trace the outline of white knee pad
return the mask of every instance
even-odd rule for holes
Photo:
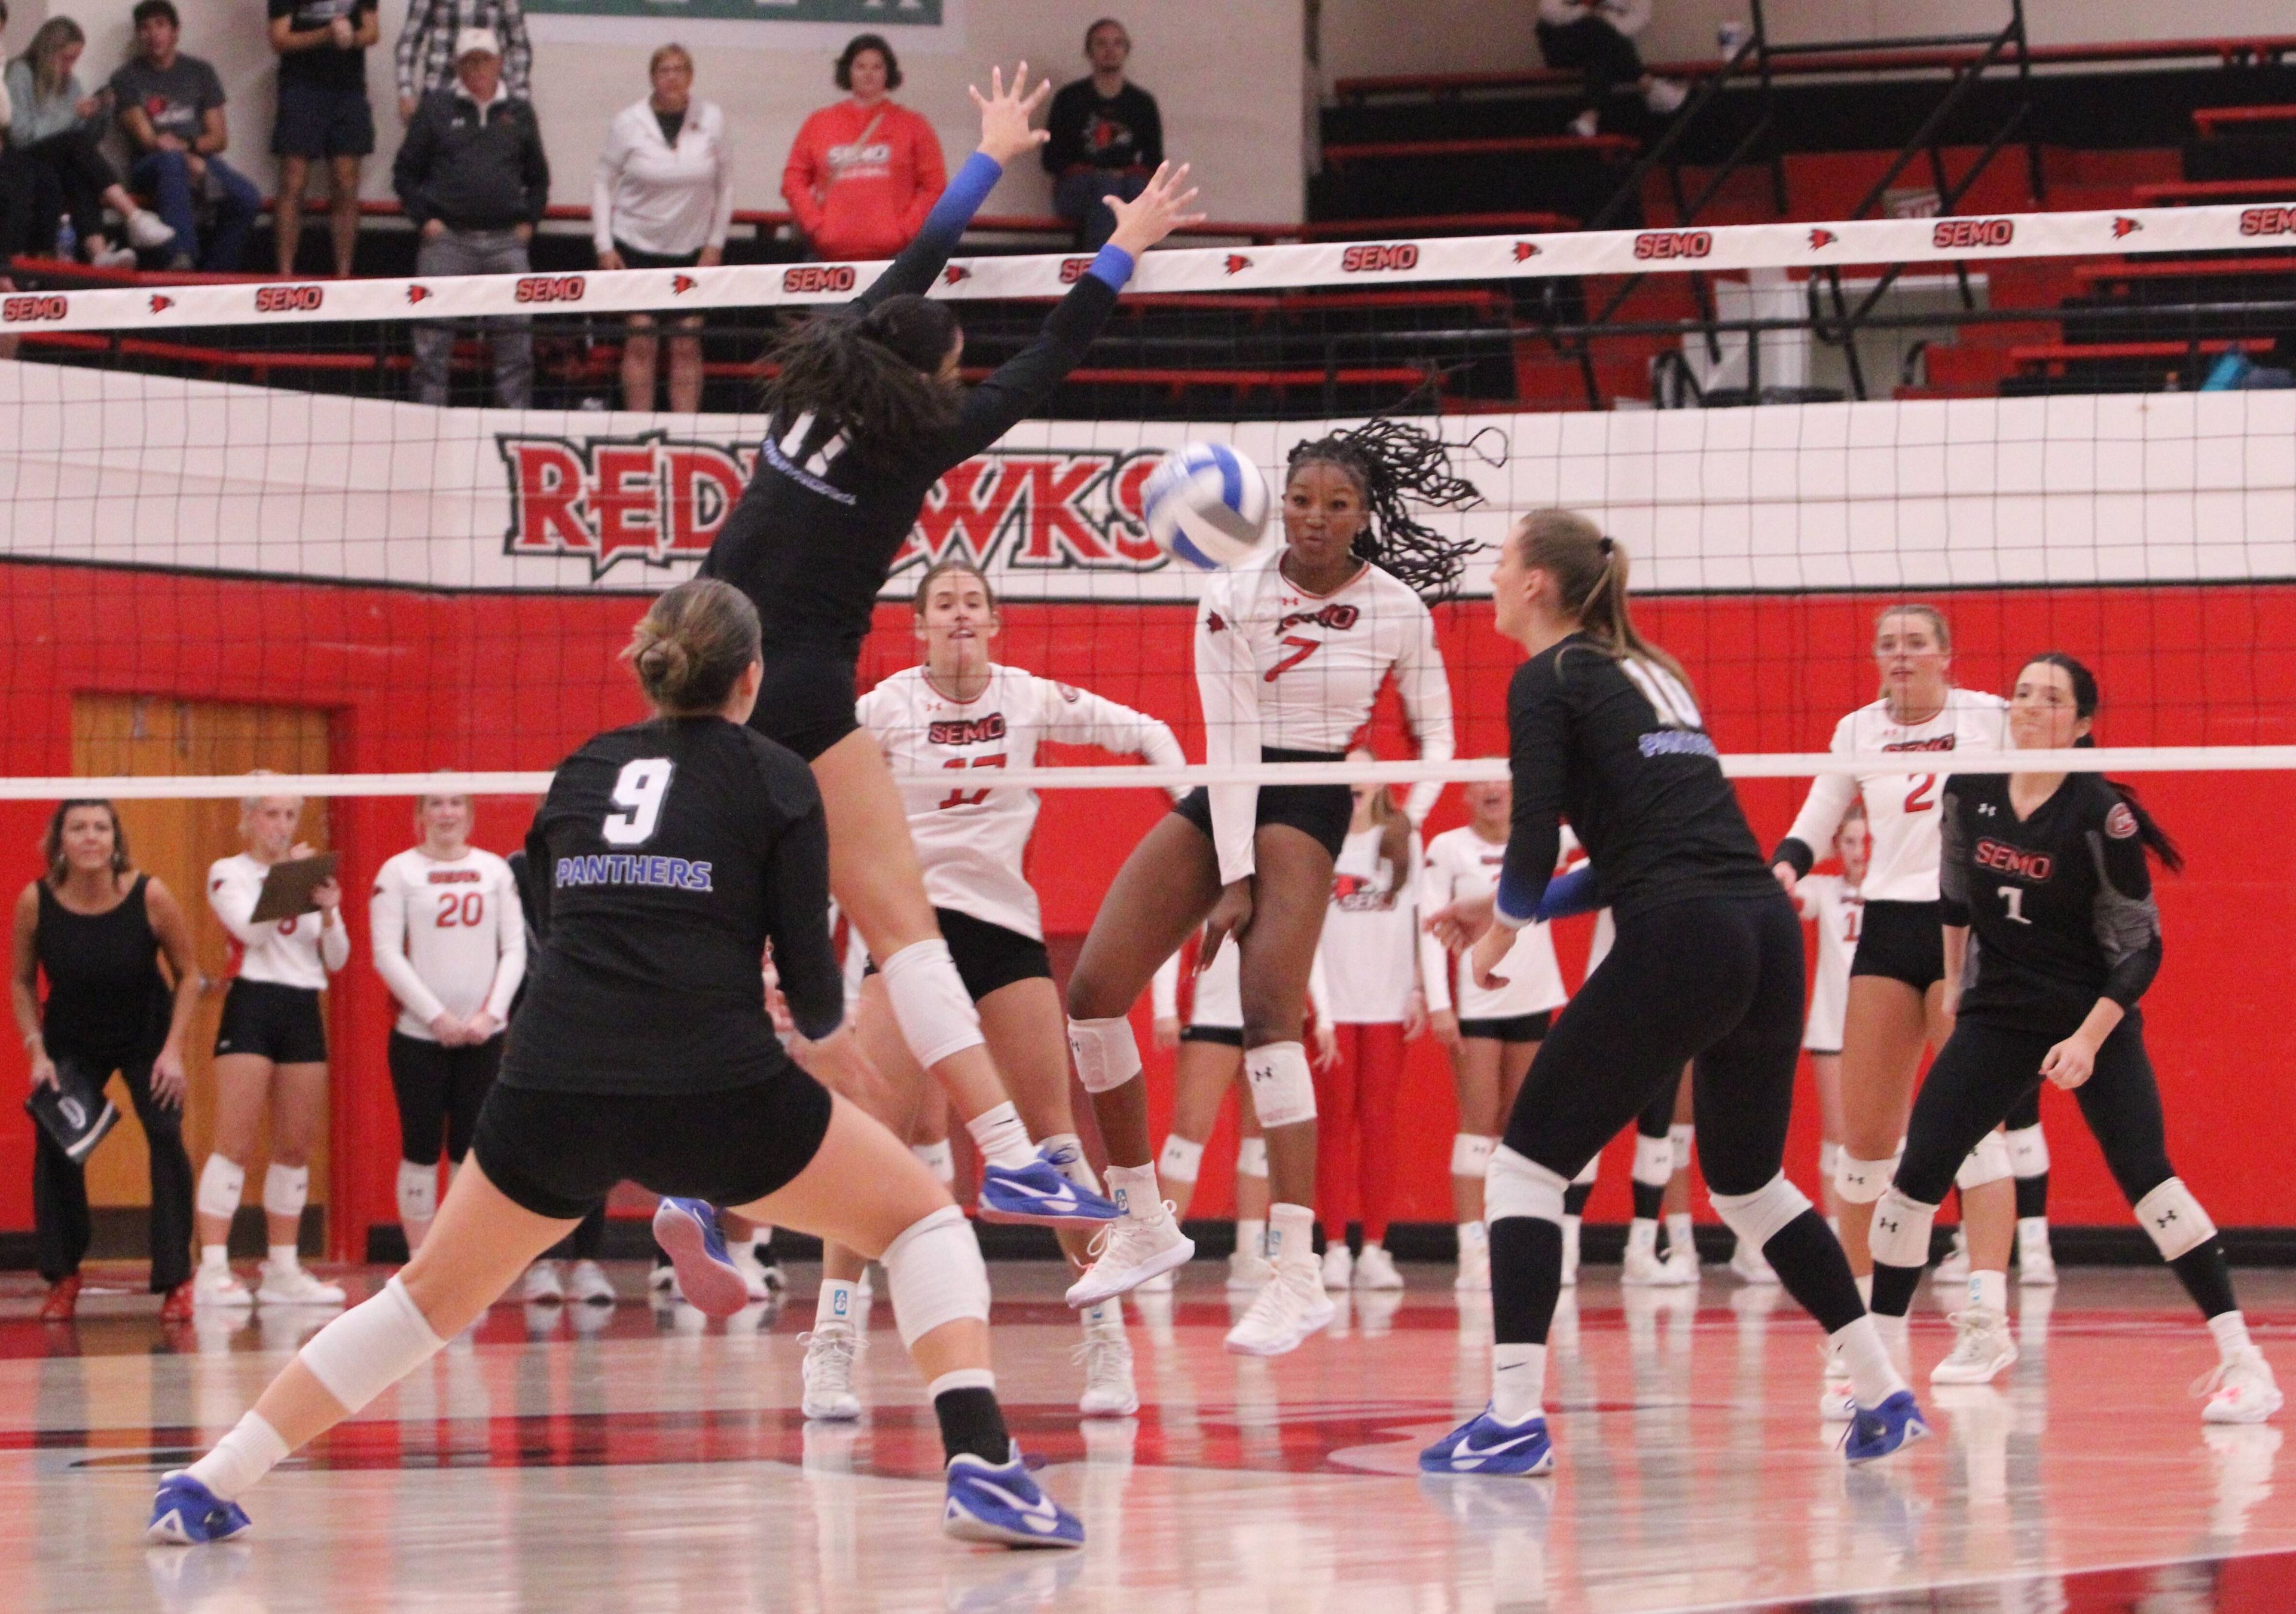
[[[1674,1166],[1674,1151],[1670,1137],[1652,1137],[1637,1134],[1632,1173],[1632,1180],[1645,1186],[1663,1187],[1671,1180]]]
[[[1194,1183],[1200,1176],[1204,1145],[1176,1134],[1169,1135],[1158,1158],[1158,1170],[1160,1177],[1167,1180]]]
[[[290,1167],[274,1162],[267,1167],[263,1192],[263,1207],[269,1215],[289,1218],[299,1217],[309,1198],[309,1172],[308,1167]]]
[[[1956,1185],[1965,1192],[2008,1179],[2013,1176],[2013,1165],[2009,1149],[2001,1133],[1997,1131],[1987,1135],[1964,1159],[1956,1174]]]
[[[1456,1135],[1450,1165],[1450,1173],[1455,1176],[1481,1177],[1486,1175],[1497,1142],[1496,1138],[1477,1135],[1461,1133]]]
[[[1068,1028],[1070,1050],[1080,1083],[1088,1093],[1096,1094],[1118,1089],[1141,1074],[1143,1064],[1128,1017],[1118,1016],[1103,1019],[1069,1020]]]
[[[194,1200],[199,1214],[227,1220],[234,1216],[241,1203],[246,1175],[244,1168],[219,1153],[210,1153],[202,1167]]]
[[[1592,1186],[1598,1179],[1602,1158],[1597,1154],[1590,1159],[1583,1168],[1572,1180],[1572,1186]]]
[[[1101,1184],[1082,1149],[1080,1140],[1075,1133],[1048,1135],[1039,1142],[1039,1152],[1065,1180],[1096,1195],[1101,1192]]]
[[[1937,1206],[1914,1200],[1892,1185],[1886,1190],[1875,1204],[1869,1235],[1869,1248],[1875,1262],[1900,1267],[1923,1268],[1928,1265],[1933,1220]]]
[[[2043,1127],[2037,1126],[2009,1131],[2005,1135],[2013,1173],[2017,1178],[2031,1178],[2047,1174],[2051,1167],[2050,1155]]]
[[[443,1343],[396,1274],[378,1294],[331,1322],[300,1350],[300,1360],[340,1405],[355,1413],[442,1348]]]
[[[1564,1214],[1563,1197],[1569,1180],[1501,1143],[1494,1151],[1485,1182],[1485,1221],[1488,1225],[1511,1217],[1543,1219],[1561,1226]]]
[[[1693,1123],[1677,1123],[1669,1127],[1668,1138],[1671,1151],[1671,1166],[1676,1174],[1686,1169],[1692,1161],[1695,1130]]]
[[[1845,1149],[1838,1157],[1834,1175],[1834,1185],[1839,1198],[1849,1203],[1873,1203],[1880,1200],[1890,1185],[1895,1171],[1895,1159],[1870,1160],[1853,1156]]]
[[[1742,1195],[1711,1194],[1711,1200],[1718,1214],[1743,1244],[1759,1250],[1777,1233],[1811,1208],[1807,1196],[1781,1173],[1753,1192]]]
[[[2136,1219],[2153,1241],[2165,1261],[2174,1261],[2214,1237],[2218,1231],[2207,1212],[2179,1177],[2171,1176],[2138,1200],[2134,1208]]]
[[[1317,1115],[1312,1075],[1304,1046],[1297,1041],[1267,1044],[1246,1052],[1245,1067],[1256,1112],[1263,1129],[1313,1121]]]
[[[954,1184],[955,1175],[953,1150],[949,1142],[946,1139],[934,1143],[911,1145],[911,1151],[932,1173],[936,1179],[946,1186]]]
[[[402,1225],[411,1222],[428,1222],[435,1217],[438,1202],[437,1177],[438,1168],[435,1163],[426,1165],[402,1159],[398,1167],[396,1187],[397,1204]]]
[[[983,1042],[977,1011],[956,971],[944,939],[934,938],[906,946],[883,963],[880,969],[901,1035],[918,1063],[926,1069]]]
[[[1264,1137],[1246,1137],[1239,1141],[1235,1170],[1239,1176],[1265,1180],[1269,1176],[1267,1143]]]
[[[986,1323],[989,1314],[991,1289],[973,1231],[960,1208],[946,1205],[909,1226],[889,1245],[881,1258],[887,1275],[898,1330],[906,1348],[928,1332],[954,1321],[968,1318]]]

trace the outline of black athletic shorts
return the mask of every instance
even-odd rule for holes
[[[281,156],[297,156],[310,160],[372,154],[375,145],[375,129],[366,86],[332,86],[287,78],[278,82],[272,153]]]
[[[942,935],[967,995],[977,1004],[1004,986],[1030,979],[1054,979],[1046,946],[1040,940],[953,909],[935,908]],[[878,966],[873,957],[865,973],[878,974]]]
[[[748,1204],[786,1185],[806,1168],[823,1143],[832,1110],[829,1092],[793,1066],[769,1081],[701,1094],[592,1094],[495,1085],[480,1113],[472,1151],[490,1182],[521,1208],[551,1219],[577,1220],[602,1203],[615,1184],[627,1178],[657,1193],[704,1199],[721,1207]]]
[[[1458,1022],[1460,1036],[1518,1045],[1544,1041],[1551,1026],[1552,1011],[1499,1018],[1463,1020]]]
[[[1233,1047],[1240,1050],[1244,1046],[1242,1028],[1192,1024],[1181,1030],[1180,1040],[1184,1043],[1194,1042]]]
[[[214,1049],[215,1055],[243,1054],[258,1056],[280,1064],[324,1063],[328,1054],[317,990],[242,979],[234,979],[226,993]]]
[[[829,654],[796,651],[767,659],[758,700],[750,721],[752,727],[790,749],[808,764],[860,726],[854,714],[857,673],[853,663]]]
[[[700,250],[676,254],[654,253],[637,249],[616,238],[613,242],[614,249],[629,270],[655,270],[689,268],[697,266],[700,257]]]
[[[480,1044],[452,1046],[410,1036],[394,1028],[388,1039],[388,1065],[402,1128],[402,1159],[420,1164],[436,1163],[443,1142],[447,1159],[459,1164],[468,1151],[479,1113],[498,1072],[507,1036],[500,1033]]]
[[[1939,902],[1868,901],[1864,905],[1861,931],[1849,971],[1852,976],[1877,976],[1899,980],[1923,992],[1943,979],[1942,906]]]
[[[1349,832],[1353,809],[1352,793],[1345,784],[1262,786],[1258,790],[1255,827],[1280,823],[1300,830],[1318,842],[1336,861]],[[1212,840],[1213,832],[1209,791],[1198,787],[1171,808]],[[1268,763],[1326,762],[1344,760],[1344,753],[1323,753],[1263,747],[1262,760]]]

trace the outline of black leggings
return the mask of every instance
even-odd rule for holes
[[[181,1135],[183,1110],[153,1102],[150,1059],[118,1064],[148,1145],[151,1200],[149,1219],[150,1290],[166,1293],[190,1277],[194,1176]],[[74,1161],[37,1126],[33,1189],[37,1265],[42,1276],[52,1282],[78,1271],[91,1241],[92,1233],[84,1164]],[[112,1066],[104,1057],[83,1058],[53,1049],[53,1057],[76,1059],[84,1070],[109,1072]]]
[[[25,148],[27,156],[50,168],[61,187],[64,209],[70,215],[84,251],[89,239],[105,233],[102,193],[121,181],[88,133],[76,128],[49,136]]]
[[[505,1038],[501,1033],[482,1044],[450,1047],[392,1030],[389,1041],[389,1065],[402,1128],[402,1158],[422,1166],[438,1162],[443,1136],[447,1159],[460,1164],[470,1146],[479,1114],[500,1066]]]

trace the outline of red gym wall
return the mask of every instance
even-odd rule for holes
[[[641,709],[614,657],[642,603],[632,595],[444,594],[18,564],[0,568],[13,660],[0,684],[0,769],[16,775],[70,773],[71,698],[86,692],[310,705],[332,714],[335,766],[347,771],[546,767],[594,730],[636,718]],[[2178,1168],[2226,1226],[2293,1223],[2281,1182],[2296,1090],[2284,1014],[2296,997],[2296,892],[2284,857],[2285,775],[2224,774],[2148,778],[2145,798],[2191,854],[2190,871],[2161,884],[2168,962],[2147,1004]],[[2062,647],[2090,661],[2104,684],[2107,743],[2289,743],[2296,734],[2296,585],[1977,591],[1951,598],[1962,682],[1998,690],[2030,651]],[[1864,644],[1873,602],[1837,596],[1713,596],[1647,601],[1642,622],[1686,662],[1725,751],[1818,750],[1841,712],[1872,696]],[[349,800],[334,807],[357,950],[332,995],[334,1253],[363,1252],[368,1224],[393,1220],[396,1118],[382,1058],[392,1009],[369,958],[363,900],[376,866],[411,840],[406,801]],[[1188,660],[1192,615],[1184,608],[1054,605],[1011,608],[1000,659],[1079,683],[1162,717],[1201,755]],[[1033,862],[1050,934],[1081,936],[1111,874],[1163,802],[1149,791],[1047,794]],[[1450,1080],[1439,1049],[1423,1039],[1410,1056],[1400,1219],[1449,1220]],[[1505,676],[1514,654],[1488,633],[1487,607],[1468,604],[1438,613],[1468,756],[1501,750]],[[2068,1098],[2044,1099],[2055,1161],[2052,1215],[2067,1225],[2120,1225],[2128,1214]],[[0,1229],[30,1226],[31,1122],[14,1104],[0,1107]],[[0,803],[0,845],[17,849],[7,878],[32,878],[45,804]],[[1801,782],[1751,781],[1743,798],[1765,845],[1784,831],[1804,787]],[[864,680],[906,664],[911,649],[906,610],[882,610]],[[506,851],[521,837],[531,802],[504,799],[480,804],[480,842]],[[1210,1149],[1197,1213],[1225,1215],[1232,1181],[1232,1120]],[[1807,1185],[1815,1176],[1815,1106],[1799,1106],[1788,1169]],[[1611,1161],[1593,1201],[1597,1220],[1626,1216],[1625,1162]],[[1588,921],[1561,927],[1566,976],[1577,979]],[[1149,1051],[1160,1127],[1169,1060]],[[1406,755],[1390,709],[1379,720],[1385,755]],[[1459,822],[1447,797],[1430,830]]]

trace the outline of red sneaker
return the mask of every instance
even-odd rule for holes
[[[193,1283],[187,1280],[168,1291],[160,1312],[161,1323],[169,1324],[192,1323],[194,1318]]]
[[[62,1323],[72,1321],[75,1314],[77,1299],[83,1282],[78,1274],[71,1274],[53,1283],[38,1314],[38,1319],[45,1323]]]

